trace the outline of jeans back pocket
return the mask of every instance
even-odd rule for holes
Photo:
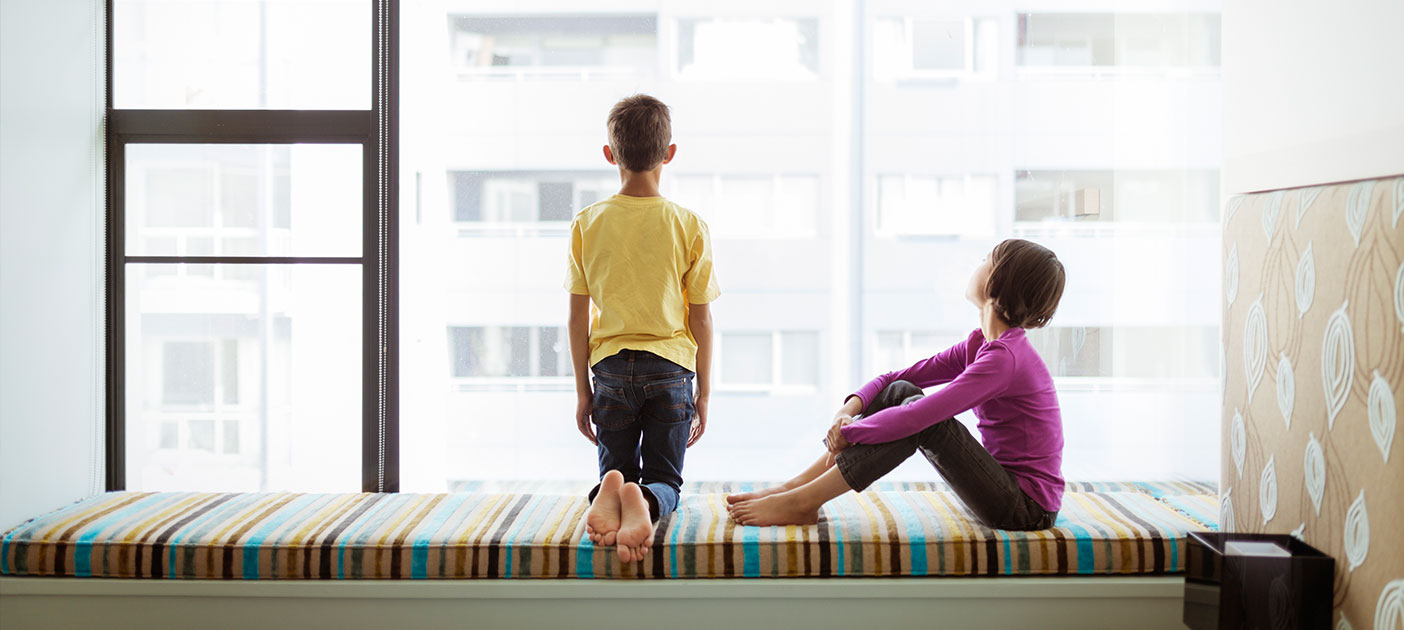
[[[595,377],[592,399],[592,422],[603,429],[618,429],[628,426],[635,418],[635,414],[629,402],[627,393],[624,387]]]
[[[646,400],[645,404],[653,417],[663,422],[677,422],[690,421],[695,414],[692,393],[692,382],[693,376],[689,376],[645,383],[643,387]]]

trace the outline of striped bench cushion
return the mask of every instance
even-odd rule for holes
[[[579,493],[463,492],[444,494],[356,494],[113,492],[87,499],[19,526],[0,537],[0,575],[204,579],[681,578],[927,575],[1161,574],[1183,571],[1186,532],[1216,529],[1217,489],[1203,483],[1071,483],[1054,530],[1010,533],[976,525],[960,502],[941,484],[888,483],[861,494],[850,493],[826,505],[817,526],[740,527],[725,517],[724,492],[750,490],[754,484],[688,484],[678,511],[661,522],[652,552],[643,562],[623,565],[612,550],[596,548],[583,535],[586,501]]]

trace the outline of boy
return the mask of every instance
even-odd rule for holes
[[[569,269],[565,286],[570,295],[569,337],[578,398],[576,418],[579,431],[597,447],[601,482],[591,491],[586,533],[596,545],[615,546],[623,562],[641,561],[653,543],[655,523],[677,507],[685,449],[696,443],[705,430],[709,395],[712,324],[708,304],[720,295],[713,275],[709,233],[706,224],[695,214],[659,196],[660,170],[675,156],[668,106],[651,96],[635,95],[617,102],[608,115],[609,144],[603,147],[604,158],[620,170],[620,193],[583,209],[572,222]],[[586,366],[594,370],[593,392]]]

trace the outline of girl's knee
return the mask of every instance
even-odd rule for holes
[[[902,380],[898,380],[891,383],[884,388],[883,394],[890,396],[892,400],[905,401],[912,396],[924,394],[923,390],[908,381]]]

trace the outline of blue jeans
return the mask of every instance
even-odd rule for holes
[[[600,477],[611,470],[618,470],[627,482],[638,482],[650,507],[651,518],[655,521],[676,509],[682,478],[681,473],[692,420],[695,414],[692,383],[695,373],[647,351],[624,350],[593,365],[594,384],[592,420],[596,427]],[[592,502],[599,489],[598,483],[588,496]]]

